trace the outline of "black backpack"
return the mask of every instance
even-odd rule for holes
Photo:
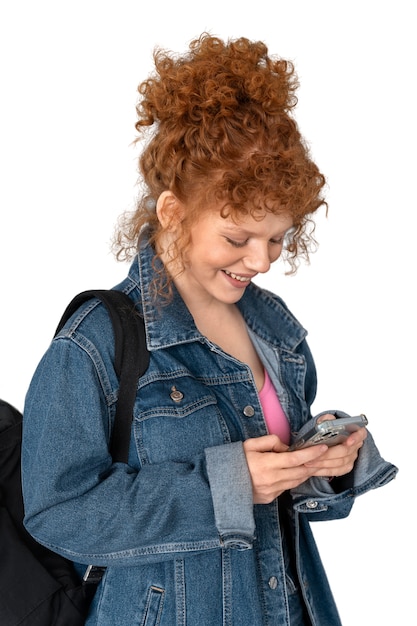
[[[22,415],[17,409],[0,399],[0,626],[81,626],[85,621],[90,603],[105,568],[90,566],[84,580],[80,582],[72,562],[40,545],[30,536],[23,526],[23,504],[21,482],[21,467]],[[133,406],[139,377],[146,371],[149,361],[143,320],[137,312],[131,299],[123,293],[115,290],[84,291],[74,298],[67,307],[56,330],[56,334],[81,304],[92,298],[99,298],[106,306],[112,321],[115,340],[115,367],[119,380],[119,394],[116,409],[116,417],[111,439],[110,450],[114,460],[127,462]]]

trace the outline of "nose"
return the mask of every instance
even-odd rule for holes
[[[245,264],[248,269],[253,272],[260,273],[266,273],[270,268],[272,261],[268,244],[263,242],[253,242],[253,243],[245,258]]]

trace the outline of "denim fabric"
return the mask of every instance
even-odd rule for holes
[[[81,573],[89,563],[108,567],[94,599],[87,625],[198,626],[291,626],[305,603],[312,626],[338,626],[340,622],[309,525],[309,519],[332,519],[348,515],[355,496],[392,478],[396,468],[382,460],[371,439],[360,453],[353,489],[334,494],[330,483],[320,479],[309,480],[278,508],[278,500],[268,505],[252,505],[251,483],[241,441],[267,432],[251,369],[201,336],[177,291],[169,305],[155,308],[148,292],[153,275],[151,247],[143,244],[126,280],[118,288],[127,292],[144,314],[150,358],[149,369],[139,381],[133,419],[129,464],[113,464],[107,448],[119,389],[113,366],[113,341],[111,323],[103,306],[95,300],[82,307],[53,341],[36,370],[25,402],[22,456],[26,528],[41,543],[74,561]],[[272,379],[294,433],[310,418],[310,407],[316,392],[316,374],[304,330],[278,297],[250,284],[239,304],[255,345]],[[282,515],[286,517],[285,543],[281,542]]]

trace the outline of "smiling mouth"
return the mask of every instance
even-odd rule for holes
[[[227,275],[234,279],[239,281],[243,283],[249,283],[251,279],[251,277],[247,277],[241,276],[227,270],[223,270],[225,273]]]

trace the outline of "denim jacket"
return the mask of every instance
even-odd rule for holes
[[[113,463],[107,448],[119,389],[113,365],[113,340],[111,323],[103,305],[96,300],[83,306],[53,341],[36,370],[25,401],[22,459],[26,528],[39,542],[74,561],[81,574],[88,564],[108,566],[93,601],[87,624],[103,626],[137,625],[148,626],[256,626],[289,625],[289,594],[299,585],[313,626],[338,626],[340,622],[309,524],[310,520],[328,520],[348,516],[356,495],[389,482],[397,468],[382,459],[369,434],[346,486],[336,490],[328,480],[313,478],[268,505],[253,505],[251,482],[241,441],[268,433],[251,369],[202,336],[177,291],[168,305],[154,307],[149,291],[154,272],[151,246],[144,244],[132,265],[128,277],[117,288],[129,294],[144,315],[150,358],[149,368],[138,384],[132,429],[129,464]],[[238,304],[247,323],[252,340],[276,388],[294,434],[310,417],[310,407],[316,393],[316,373],[304,330],[279,297],[251,284]]]

